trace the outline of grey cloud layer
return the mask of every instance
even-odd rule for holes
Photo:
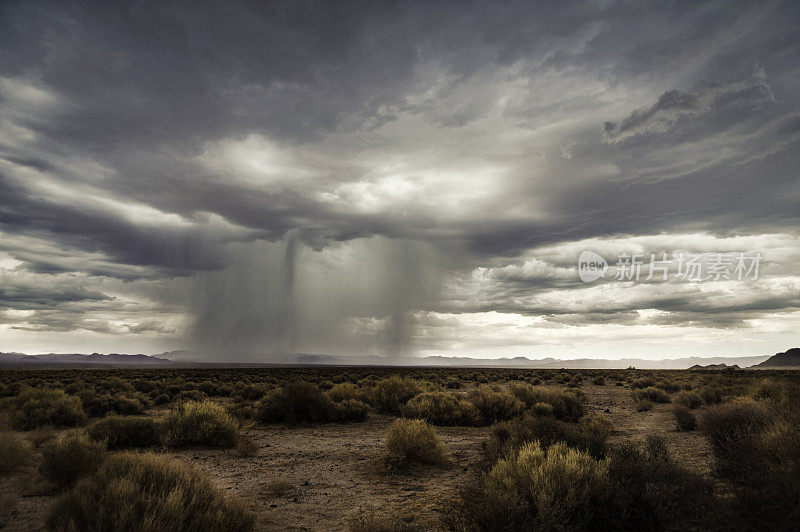
[[[489,311],[549,316],[564,323],[632,323],[633,310],[651,307],[671,314],[649,320],[734,326],[751,317],[798,308],[797,294],[789,290],[720,307],[703,291],[682,291],[674,295],[650,294],[599,310],[534,300],[571,289],[570,271],[518,281],[495,271],[497,284],[479,296],[458,281],[474,269],[518,262],[534,249],[617,235],[663,235],[701,232],[719,237],[770,233],[796,239],[800,225],[800,90],[800,9],[795,2],[708,2],[695,4],[615,2],[569,5],[563,2],[286,2],[201,3],[143,2],[3,2],[0,13],[0,251],[19,262],[15,267],[59,284],[67,273],[81,276],[87,305],[104,277],[123,281],[170,315],[180,306],[196,321],[186,334],[200,345],[242,341],[249,350],[274,340],[280,349],[301,349],[296,340],[311,322],[334,343],[356,349],[364,347],[347,339],[347,326],[385,328],[380,349],[399,352],[410,348],[414,312]],[[385,265],[387,287],[372,286],[333,323],[311,307],[336,312],[316,299],[340,299],[306,293],[292,273],[318,271],[314,257],[331,248]],[[143,315],[112,315],[93,330],[169,336],[176,328]],[[191,277],[190,295],[177,288],[170,303],[152,295],[148,282]],[[31,298],[50,302],[54,294],[43,288],[38,295],[3,291],[4,306],[27,310]],[[70,330],[55,300],[27,320]],[[289,261],[282,241],[310,250]],[[398,301],[396,305],[374,304],[381,296]],[[339,247],[358,238],[371,244]]]

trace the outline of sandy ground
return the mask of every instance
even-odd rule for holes
[[[482,443],[488,439],[488,427],[441,427],[436,429],[451,454],[450,464],[442,467],[425,467],[401,474],[390,474],[379,464],[383,453],[383,435],[392,417],[374,416],[363,423],[291,427],[277,426],[248,428],[244,432],[258,444],[258,450],[253,457],[241,458],[233,450],[189,449],[167,454],[191,464],[209,475],[222,490],[245,501],[256,515],[258,530],[338,530],[346,528],[352,518],[362,513],[398,517],[429,530],[440,528],[438,513],[443,501],[451,498],[459,486],[471,479],[481,460]],[[690,468],[710,475],[714,458],[709,443],[697,432],[680,432],[676,430],[669,404],[657,405],[651,412],[637,412],[629,389],[611,384],[604,386],[585,385],[589,409],[607,415],[616,427],[610,442],[641,441],[649,434],[662,434],[675,458]],[[0,493],[11,492],[20,496],[4,530],[43,530],[47,508],[55,497],[51,494],[40,495],[43,487],[37,484],[35,470],[29,469],[0,477]],[[286,492],[275,494],[271,488],[276,481],[284,481]]]

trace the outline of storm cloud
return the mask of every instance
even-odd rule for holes
[[[578,5],[561,2],[58,2],[6,1],[0,8],[0,350],[36,352],[80,349],[152,352],[189,348],[210,359],[258,358],[289,352],[352,354],[619,355],[765,354],[792,347],[800,320],[800,9],[796,2],[594,2]],[[760,253],[763,260],[758,280],[622,282],[610,275],[588,286],[577,278],[577,257],[585,249],[594,250],[613,264],[620,253]]]

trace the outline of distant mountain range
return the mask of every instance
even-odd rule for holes
[[[227,353],[224,358],[232,361],[204,362],[208,357],[201,357],[189,351],[173,351],[155,355],[133,354],[55,354],[27,355],[20,353],[0,353],[0,366],[44,366],[157,367],[251,367],[308,365],[369,366],[493,367],[589,369],[607,369],[635,367],[641,369],[723,369],[731,366],[764,368],[800,366],[800,349],[795,348],[770,358],[766,356],[734,357],[691,357],[674,359],[652,360],[636,358],[608,359],[591,359],[587,358],[564,360],[550,357],[542,359],[531,359],[523,357],[485,359],[462,357],[431,356],[427,357],[388,357],[374,356],[354,357],[318,354],[296,354],[280,356],[270,356],[253,353]],[[778,363],[768,364],[777,357]]]
[[[800,369],[800,348],[793,348],[781,353],[777,353],[765,361],[755,365],[754,368],[765,369],[786,369],[793,368]]]

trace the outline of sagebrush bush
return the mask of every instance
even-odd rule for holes
[[[525,404],[517,398],[506,389],[500,387],[487,385],[482,385],[477,388],[470,391],[467,395],[467,399],[479,413],[484,423],[493,423],[510,419],[522,413],[525,408]]]
[[[337,383],[327,391],[328,396],[335,402],[342,402],[346,400],[355,400],[363,402],[365,398],[365,395],[363,390],[354,384],[349,382]]]
[[[10,416],[12,427],[19,430],[29,430],[44,426],[50,426],[58,428],[73,427],[83,424],[86,420],[86,415],[78,398],[68,395],[61,390],[27,389],[20,393],[12,405]]]
[[[371,403],[379,410],[383,412],[398,414],[407,401],[416,395],[423,392],[423,386],[417,380],[397,375],[393,375],[377,382],[371,391],[370,396]]]
[[[670,403],[670,397],[668,393],[661,388],[653,387],[648,387],[643,389],[639,389],[634,392],[634,396],[636,400],[646,399],[656,403]]]
[[[417,463],[426,464],[440,464],[446,461],[445,447],[440,441],[434,428],[423,420],[397,419],[389,428],[386,434],[386,448],[388,461],[393,464]]]
[[[142,415],[150,404],[144,395],[140,393],[130,393],[125,395],[118,393],[114,394],[108,393],[97,394],[94,390],[87,390],[79,394],[84,410],[89,417],[101,417],[107,414],[112,413],[119,415]]]
[[[291,424],[304,423],[320,423],[342,421],[363,421],[368,416],[368,407],[360,401],[349,399],[339,403],[335,402],[315,385],[307,382],[300,381],[286,384],[274,391],[259,403],[256,418],[263,423],[279,423],[283,422]]]
[[[24,441],[9,432],[0,432],[0,473],[7,473],[31,462],[33,455],[29,445]]]
[[[682,431],[693,431],[696,427],[697,421],[690,409],[682,404],[675,404],[673,407],[673,412],[678,428]]]
[[[580,397],[574,392],[547,386],[535,386],[519,381],[508,383],[509,392],[527,406],[531,408],[538,404],[549,404],[552,409],[552,415],[563,421],[576,421],[584,414],[584,405]]]
[[[687,408],[693,409],[697,408],[703,404],[703,400],[699,393],[692,391],[682,391],[677,393],[673,400],[677,404],[679,404]]]
[[[707,509],[714,506],[713,485],[701,476],[682,468],[670,459],[662,440],[652,439],[644,453],[632,445],[624,445],[614,450],[608,458],[600,459],[560,442],[546,447],[536,442],[531,442],[497,462],[483,480],[464,485],[458,498],[446,507],[442,518],[449,527],[459,530],[623,530],[696,529],[709,526]]]
[[[403,416],[422,419],[435,425],[451,425],[472,426],[478,424],[481,416],[475,406],[460,395],[444,392],[424,392],[410,399],[402,409]]]
[[[105,459],[107,453],[103,444],[89,440],[86,436],[78,432],[74,431],[63,436],[59,439],[45,444],[41,447],[42,461],[40,465],[40,472],[44,478],[52,482],[61,489],[70,486],[80,478],[95,471]]]
[[[636,400],[636,405],[637,411],[642,412],[649,411],[653,410],[654,406],[654,402],[645,398]]]
[[[738,442],[747,438],[756,431],[766,427],[776,418],[767,404],[745,397],[741,397],[730,402],[710,407],[702,416],[702,429],[718,451],[724,455],[732,451],[732,448],[737,446]]]
[[[606,418],[597,414],[588,415],[580,424],[573,424],[546,417],[542,417],[528,414],[508,422],[498,423],[493,427],[491,437],[486,446],[486,450],[491,460],[495,460],[510,453],[515,452],[528,443],[537,441],[545,448],[560,442],[564,442],[571,447],[588,452],[597,457],[602,457],[606,450],[606,441],[612,430],[611,422]]]
[[[536,441],[524,445],[517,453],[498,461],[487,475],[482,486],[482,503],[472,509],[478,529],[490,530],[527,529],[553,530],[558,529],[578,529],[590,527],[593,510],[609,497],[608,460],[598,460],[563,443],[556,443],[545,449]]]
[[[109,416],[93,422],[87,429],[87,434],[92,440],[104,442],[109,450],[136,448],[144,448],[160,444],[159,426],[156,421],[151,418],[145,417],[121,416]]]
[[[152,454],[121,453],[110,457],[94,474],[81,480],[68,492],[57,500],[50,510],[47,521],[48,529],[57,531],[100,530],[111,532],[182,531],[188,530],[245,532],[253,529],[254,519],[241,503],[226,497],[204,476],[180,462]]]
[[[206,400],[202,402],[189,401],[176,405],[164,418],[161,425],[162,440],[165,446],[173,447],[197,444],[207,445],[213,447],[231,447],[236,444],[238,437],[238,427],[233,417],[229,415],[223,406],[218,403]]]

